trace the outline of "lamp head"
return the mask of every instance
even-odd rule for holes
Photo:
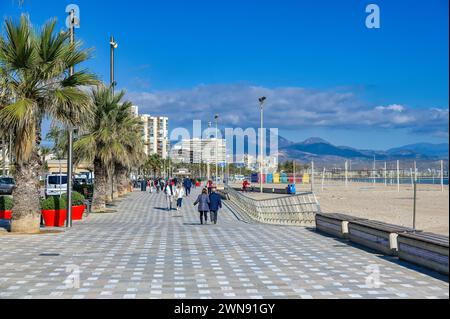
[[[116,42],[112,41],[110,43],[111,47],[114,47],[112,48],[117,49],[118,45]]]
[[[260,103],[264,103],[264,102],[266,99],[266,97],[262,96],[264,97],[260,97],[259,100]]]

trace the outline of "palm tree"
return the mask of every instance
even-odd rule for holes
[[[26,16],[23,15],[18,23],[10,19],[5,20],[5,37],[0,39],[0,73],[6,77],[7,87],[11,95],[11,102],[0,108],[0,121],[2,125],[2,130],[9,132],[13,137],[14,169],[17,186],[13,193],[14,203],[11,225],[11,232],[36,233],[40,230],[40,198],[39,175],[42,166],[42,162],[39,155],[39,146],[41,142],[41,123],[44,118],[51,118],[63,124],[77,126],[88,119],[90,114],[89,101],[89,96],[83,91],[82,87],[97,83],[95,76],[85,70],[76,72],[71,76],[67,70],[75,65],[85,61],[89,58],[89,51],[81,49],[81,43],[69,44],[69,33],[55,32],[55,20],[45,24],[41,31],[36,31]]]
[[[114,176],[116,181],[117,189],[119,196],[123,196],[127,193],[129,182],[129,173],[133,167],[139,167],[145,157],[143,149],[142,129],[142,122],[138,117],[134,116],[131,110],[133,104],[129,102],[124,102],[118,106],[116,117],[116,127],[118,131],[117,135],[118,141],[123,147],[127,155],[115,157],[114,166]]]
[[[43,164],[43,170],[46,171],[48,170],[47,155],[48,157],[51,153],[52,149],[48,147],[44,146],[41,146],[40,149],[41,160]]]
[[[155,178],[159,172],[160,174],[161,168],[163,165],[163,161],[162,157],[158,154],[153,154],[148,156],[144,164],[143,163],[143,168],[144,174],[149,177],[152,173]]]
[[[54,123],[53,124],[50,130],[47,134],[45,138],[53,142],[53,146],[51,150],[58,161],[59,167],[59,173],[62,174],[62,168],[61,161],[65,158],[67,154],[67,150],[68,134],[67,130],[64,130]]]
[[[107,88],[103,86],[100,86],[92,92],[92,99],[93,103],[92,108],[94,113],[93,120],[89,125],[84,128],[79,138],[74,144],[74,150],[77,162],[84,160],[93,162],[95,179],[92,206],[93,212],[100,212],[106,210],[106,201],[111,199],[108,193],[108,179],[114,175],[115,168],[118,168],[119,180],[128,180],[125,176],[128,168],[133,166],[139,154],[139,150],[143,149],[142,144],[140,123],[138,119],[131,116],[131,102],[120,103],[125,93],[121,92],[113,96],[111,87]]]

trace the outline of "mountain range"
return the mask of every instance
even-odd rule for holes
[[[313,160],[318,163],[325,164],[334,164],[341,163],[346,160],[351,160],[355,164],[364,164],[365,167],[369,163],[373,163],[374,159],[378,161],[388,161],[401,160],[404,162],[409,162],[416,161],[423,164],[449,158],[449,143],[443,143],[439,144],[423,143],[411,144],[385,150],[358,149],[346,146],[336,146],[325,140],[317,137],[309,138],[302,142],[296,143],[279,136],[279,158],[280,162],[287,160],[299,160],[303,162],[309,162]]]

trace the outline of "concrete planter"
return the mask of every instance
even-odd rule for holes
[[[59,210],[43,210],[41,211],[44,221],[46,227],[64,227],[66,219],[67,211],[66,209],[61,209]]]
[[[12,216],[12,210],[0,210],[0,219],[3,219],[10,220]]]
[[[80,205],[78,206],[72,206],[72,220],[82,220],[82,217],[85,209],[85,205]]]

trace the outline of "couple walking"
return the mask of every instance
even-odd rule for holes
[[[172,210],[172,203],[174,198],[176,198],[177,206],[176,210],[178,211],[181,210],[183,197],[185,196],[185,192],[181,184],[175,185],[174,181],[169,181],[166,186],[164,191],[165,191],[167,207],[167,210],[170,211]]]
[[[200,214],[200,221],[203,225],[203,218],[205,221],[205,225],[207,222],[207,216],[208,210],[210,213],[210,218],[212,223],[217,224],[217,217],[218,211],[222,206],[221,199],[220,195],[216,193],[216,188],[212,187],[210,196],[208,195],[208,191],[206,188],[202,190],[202,194],[199,195],[197,199],[194,203],[194,206],[198,204],[198,210]]]

